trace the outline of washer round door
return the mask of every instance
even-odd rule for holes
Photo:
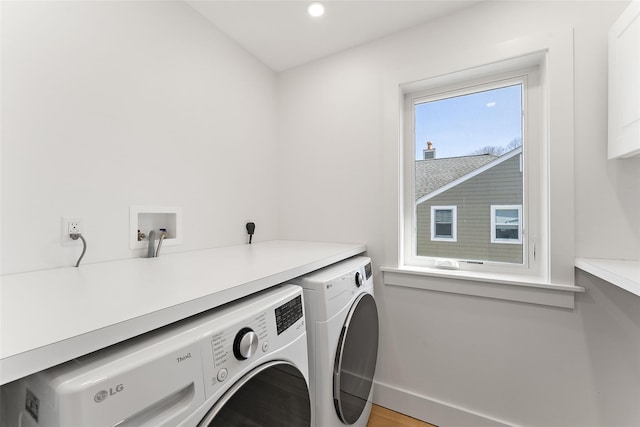
[[[197,427],[309,427],[311,423],[311,410],[308,386],[302,373],[294,366],[288,362],[282,361],[273,361],[260,366],[246,375],[230,388],[212,408]]]
[[[358,421],[367,404],[373,381],[377,359],[379,329],[377,308],[373,295],[364,292],[353,305],[343,326],[338,344],[334,367],[334,404],[338,415],[343,423],[352,424]]]

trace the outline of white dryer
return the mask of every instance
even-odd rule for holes
[[[308,382],[308,362],[302,290],[297,286],[283,285],[229,304],[8,384],[2,388],[2,418],[4,427],[184,427],[311,426],[311,409]]]
[[[373,382],[377,358],[379,329],[377,308],[375,303],[371,261],[368,257],[355,257],[317,271],[293,281],[303,287],[309,349],[309,363],[311,391],[313,427],[343,427],[350,424],[359,427],[366,426],[370,413]]]

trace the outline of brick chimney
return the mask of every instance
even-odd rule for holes
[[[427,148],[423,150],[423,158],[424,160],[435,159],[436,157],[436,150],[433,146],[433,142],[429,141],[427,143]]]

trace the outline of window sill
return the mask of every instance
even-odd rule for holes
[[[535,279],[521,276],[509,276],[461,271],[454,271],[419,267],[410,267],[404,266],[399,268],[381,267],[383,274],[383,284],[388,285],[399,286],[458,294],[505,300],[572,309],[575,307],[575,293],[581,293],[586,290],[582,287],[571,285],[563,285],[546,283]]]

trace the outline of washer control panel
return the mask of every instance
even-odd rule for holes
[[[279,335],[285,331],[303,317],[303,311],[302,296],[300,295],[275,309],[275,314],[277,330],[277,334]]]
[[[365,272],[366,280],[369,280],[372,276],[372,264],[370,261],[366,263],[364,267]]]
[[[236,335],[234,342],[233,350],[235,355],[236,359],[241,360],[245,360],[249,358],[254,355],[258,347],[258,335],[250,328],[242,328]]]
[[[220,331],[210,336],[210,343],[212,354],[212,361],[215,368],[219,369],[224,366],[227,366],[232,359],[242,360],[246,360],[254,356],[259,345],[268,342],[267,313],[262,312],[246,322],[244,327],[233,326]]]
[[[231,382],[230,378],[236,378],[243,375],[256,364],[262,363],[262,358],[284,346],[305,333],[302,293],[300,288],[285,285],[282,289],[263,293],[240,300],[231,307],[223,308],[223,313],[212,326],[217,329],[207,334],[201,344],[206,398],[210,397],[220,389]]]

